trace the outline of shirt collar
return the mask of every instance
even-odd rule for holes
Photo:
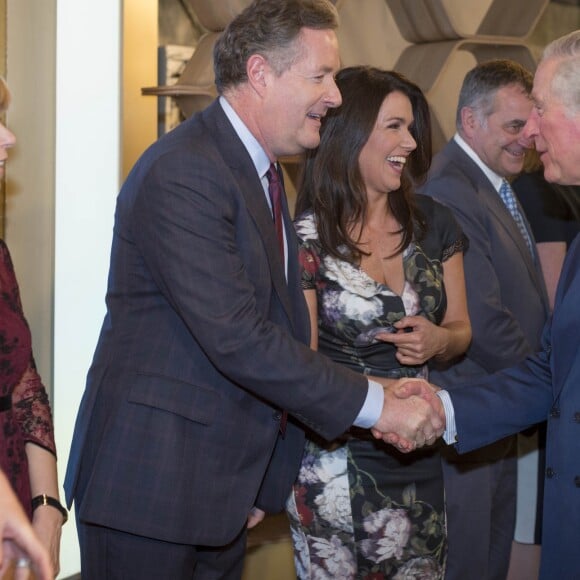
[[[219,102],[226,116],[232,125],[234,129],[250,156],[258,174],[261,179],[265,175],[269,168],[271,163],[265,151],[223,95],[219,97]]]
[[[497,192],[499,192],[501,186],[504,178],[493,171],[485,164],[467,142],[457,133],[454,134],[454,139],[457,144],[478,166],[493,185]]]

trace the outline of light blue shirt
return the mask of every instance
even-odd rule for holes
[[[261,180],[268,206],[272,209],[268,190],[268,181],[266,175],[271,163],[270,159],[260,144],[224,97],[220,95],[219,102],[226,116],[249,154]],[[384,401],[383,385],[369,379],[369,387],[365,401],[354,423],[357,427],[369,428],[376,424],[381,414]],[[287,246],[287,238],[284,230],[285,257],[288,257]],[[285,269],[287,276],[287,260],[286,258]]]
[[[447,444],[451,445],[457,442],[457,432],[455,419],[454,408],[448,391],[444,390],[441,390],[436,393],[439,397],[443,405],[446,419],[446,428],[443,435],[443,439]]]

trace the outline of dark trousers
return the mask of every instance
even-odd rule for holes
[[[245,528],[231,544],[219,547],[205,547],[171,543],[132,534],[100,526],[80,522],[78,526],[79,539],[81,551],[81,572],[82,580],[240,580],[242,575],[247,533]]]
[[[517,478],[517,464],[515,436],[475,452],[461,456],[449,448],[444,454],[450,458],[443,461],[448,533],[448,551],[445,580],[505,580],[508,571],[515,525]]]

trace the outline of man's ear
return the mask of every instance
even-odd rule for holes
[[[473,131],[480,125],[479,120],[473,108],[465,106],[461,110],[460,114],[461,118],[461,125],[464,133],[469,137],[473,134]]]
[[[261,95],[267,86],[266,78],[269,68],[268,62],[266,60],[261,54],[253,54],[248,59],[246,67],[248,81],[253,88]]]

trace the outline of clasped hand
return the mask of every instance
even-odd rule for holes
[[[384,385],[384,403],[381,417],[371,430],[375,437],[395,446],[402,452],[408,452],[425,445],[431,445],[443,434],[445,427],[445,416],[442,404],[439,398],[435,393],[438,389],[422,379],[407,378],[396,380],[374,379]]]

